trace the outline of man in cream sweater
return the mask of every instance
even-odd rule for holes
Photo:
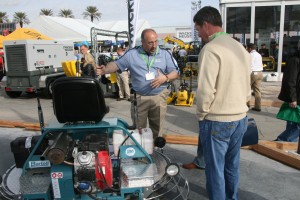
[[[199,120],[200,135],[206,166],[205,170],[206,176],[206,187],[208,194],[210,200],[238,199],[238,194],[240,149],[242,138],[247,128],[247,124],[248,120],[246,114],[248,110],[247,103],[251,96],[250,83],[250,56],[243,46],[223,31],[221,17],[219,11],[212,7],[202,7],[193,18],[198,34],[206,44],[201,51],[198,60],[199,70],[197,96],[197,116]]]

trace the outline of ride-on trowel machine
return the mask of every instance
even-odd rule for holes
[[[136,199],[140,200],[153,199],[186,200],[189,193],[188,183],[181,173],[177,164],[172,162],[162,151],[165,144],[164,138],[158,137],[153,142],[153,135],[150,128],[137,128],[135,122],[131,127],[123,120],[119,118],[106,118],[105,114],[109,112],[105,102],[103,93],[98,80],[93,78],[75,77],[63,77],[54,81],[52,89],[53,107],[56,118],[44,125],[41,107],[37,94],[39,116],[42,134],[37,136],[16,138],[11,144],[11,150],[14,154],[16,164],[9,168],[3,177],[0,189],[0,200],[2,195],[4,199],[43,200],[58,199],[67,200],[80,199],[113,200]]]

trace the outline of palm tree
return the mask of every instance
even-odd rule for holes
[[[53,16],[53,12],[52,9],[41,9],[40,14],[41,15],[49,16]]]
[[[24,12],[15,12],[14,16],[12,17],[14,17],[13,21],[17,23],[19,23],[21,28],[23,27],[23,24],[29,24],[30,22],[30,21],[27,17],[26,13]]]
[[[9,22],[7,13],[5,12],[0,12],[0,23],[2,23]]]
[[[99,20],[100,19],[102,14],[99,11],[98,13],[98,9],[94,6],[88,6],[85,11],[82,15],[85,17],[83,18],[90,18],[92,23],[94,20],[95,19]]]
[[[62,9],[59,11],[59,15],[57,16],[68,18],[74,18],[74,16],[72,10],[68,9]]]

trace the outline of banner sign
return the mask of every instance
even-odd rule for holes
[[[194,17],[198,11],[197,9],[191,9],[191,25],[192,29],[191,34],[191,40],[193,41],[197,41],[199,40],[198,35],[198,33],[196,29],[195,28],[193,20]]]
[[[140,0],[127,0],[128,4],[128,28],[130,44],[130,48],[134,47],[135,45],[136,40],[137,26],[138,16],[139,10],[139,6]]]
[[[189,29],[177,28],[176,31],[176,37],[183,41],[183,42],[188,43],[192,41],[193,41],[191,29]]]

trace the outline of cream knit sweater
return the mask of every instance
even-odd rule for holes
[[[227,122],[240,120],[245,117],[248,110],[246,103],[251,98],[250,79],[250,65],[251,61],[250,55],[240,43],[236,41],[228,35],[220,35],[215,38],[204,46],[199,55],[198,66],[199,66],[198,87],[196,96],[197,98],[197,116],[200,122],[205,119],[213,121]]]

